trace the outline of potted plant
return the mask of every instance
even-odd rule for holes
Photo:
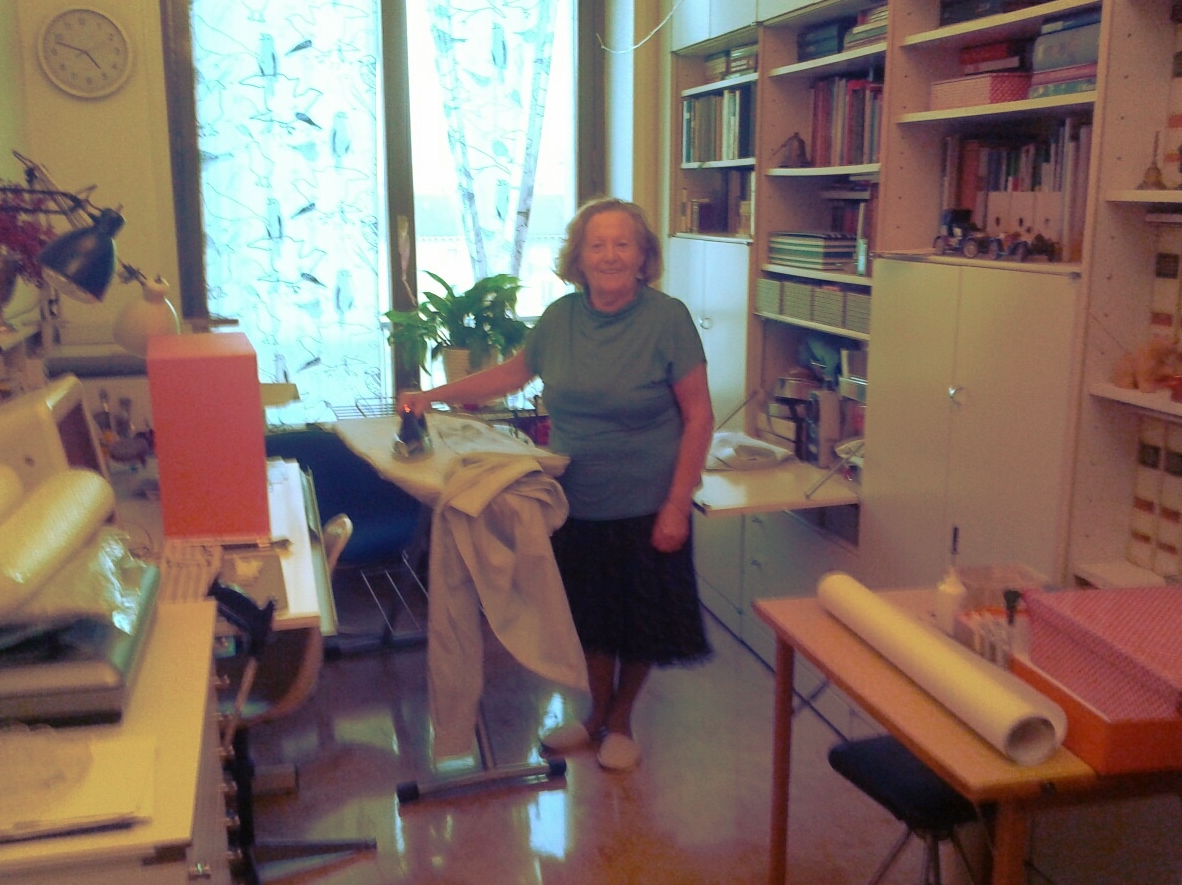
[[[524,342],[528,327],[516,314],[517,295],[523,285],[518,277],[508,274],[497,274],[480,279],[464,292],[457,293],[454,288],[437,274],[426,271],[443,289],[442,293],[425,291],[416,309],[411,311],[390,310],[383,315],[391,322],[388,340],[406,367],[418,366],[427,371],[430,362],[452,350],[466,351],[462,374],[482,368],[491,362],[512,355]]]

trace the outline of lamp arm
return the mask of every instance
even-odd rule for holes
[[[14,150],[13,154],[25,167],[26,188],[0,187],[0,192],[16,192],[42,195],[53,204],[53,209],[38,209],[39,213],[63,216],[72,229],[78,229],[96,220],[99,214],[89,198],[60,189],[42,165]],[[120,280],[125,283],[135,282],[144,283],[149,278],[137,268],[117,257]],[[0,211],[18,212],[27,210],[0,206]],[[87,194],[93,190],[92,186],[83,191]]]

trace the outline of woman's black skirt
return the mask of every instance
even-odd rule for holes
[[[551,538],[579,637],[585,652],[609,653],[627,661],[648,663],[659,667],[702,662],[712,654],[705,632],[693,563],[692,538],[676,552],[664,553],[652,548],[651,536],[656,514],[602,522],[570,518]]]

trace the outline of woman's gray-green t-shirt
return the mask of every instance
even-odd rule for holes
[[[569,455],[572,461],[560,480],[575,518],[597,520],[618,519],[656,512],[666,497],[671,482],[683,426],[672,385],[705,360],[702,343],[687,307],[680,301],[649,287],[641,287],[635,300],[619,312],[605,313],[594,309],[583,292],[568,293],[548,307],[526,341],[525,356],[529,369],[542,378],[544,403],[551,420],[550,450]]]

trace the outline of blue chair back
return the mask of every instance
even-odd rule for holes
[[[265,442],[267,456],[294,460],[311,473],[321,520],[327,520],[339,513],[346,513],[354,523],[354,531],[340,558],[338,565],[362,567],[396,561],[414,540],[419,522],[422,504],[395,484],[383,478],[374,467],[350,449],[336,433],[319,427],[298,430],[278,431],[267,435]]]

